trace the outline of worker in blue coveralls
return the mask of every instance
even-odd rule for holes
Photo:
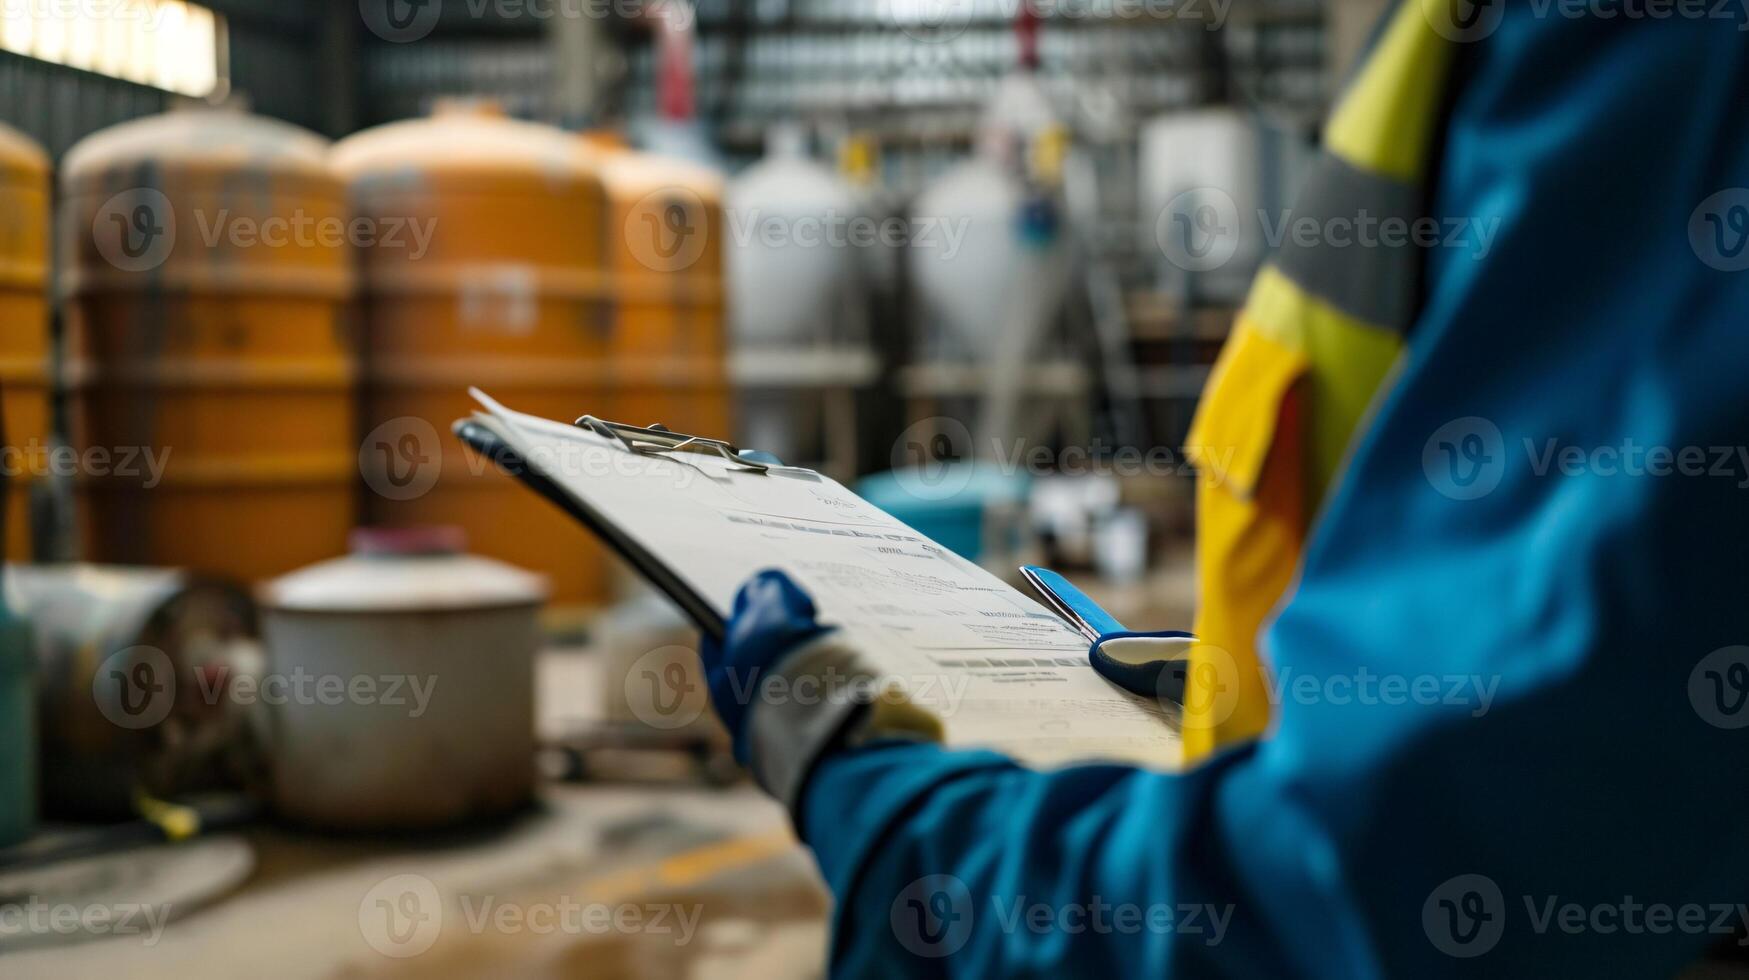
[[[1233,492],[1228,524],[1198,542],[1228,563],[1198,575],[1235,610],[1267,600],[1253,637],[1242,613],[1224,616],[1228,647],[1257,647],[1260,678],[1315,677],[1304,697],[1289,685],[1251,735],[1220,744],[1177,774],[1102,764],[1035,772],[989,751],[956,751],[879,727],[859,705],[778,706],[738,697],[724,678],[737,669],[795,673],[857,655],[840,640],[781,572],[762,573],[743,589],[725,639],[703,651],[716,706],[757,778],[785,802],[836,900],[830,967],[835,976],[1357,977],[1670,975],[1743,932],[1749,875],[1749,427],[1749,22],[1714,3],[1404,0],[1387,17],[1325,130],[1325,151],[1295,210],[1323,221],[1358,213],[1432,219],[1443,233],[1346,247],[1313,234],[1289,237],[1262,273],[1199,411],[1198,432],[1230,435],[1256,463]],[[1425,677],[1475,680],[1455,697],[1333,698],[1322,680],[1368,676],[1414,684]]]

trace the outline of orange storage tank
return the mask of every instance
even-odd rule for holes
[[[609,313],[605,277],[605,198],[596,154],[562,130],[507,118],[490,104],[442,104],[431,118],[388,124],[340,141],[333,154],[336,167],[348,180],[356,213],[384,227],[406,226],[405,243],[382,242],[361,252],[365,310],[364,456],[366,514],[373,525],[443,524],[464,527],[472,551],[548,575],[556,602],[576,606],[598,603],[605,594],[605,557],[592,538],[567,517],[473,454],[449,433],[449,424],[474,408],[466,388],[476,385],[514,409],[561,420],[584,414],[610,415]]]
[[[30,556],[29,503],[32,485],[46,472],[46,452],[51,425],[49,373],[50,354],[48,304],[51,165],[42,149],[22,134],[0,124],[0,400],[0,413],[3,417],[5,456],[0,462],[8,479],[5,501],[6,559],[20,561]]]
[[[679,431],[720,438],[731,438],[730,395],[727,373],[723,257],[725,229],[722,176],[712,169],[674,159],[617,148],[596,136],[590,141],[602,155],[602,172],[610,200],[610,270],[615,298],[611,350],[617,384],[613,401],[616,420],[642,425],[660,422]]]
[[[176,566],[256,582],[344,552],[356,505],[355,356],[345,317],[353,280],[343,186],[329,168],[326,141],[297,127],[234,110],[201,108],[135,120],[92,135],[69,151],[63,166],[62,238],[69,319],[68,384],[75,394],[72,440],[80,455],[84,551],[95,561]]]

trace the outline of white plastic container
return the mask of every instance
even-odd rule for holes
[[[531,795],[534,771],[533,659],[540,641],[538,612],[547,595],[546,580],[497,561],[465,555],[454,528],[354,532],[353,554],[308,567],[269,583],[262,591],[266,660],[258,700],[271,771],[271,798],[277,813],[293,821],[332,829],[379,830],[430,828],[501,815],[525,804]]]

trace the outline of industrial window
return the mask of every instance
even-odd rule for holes
[[[0,50],[191,96],[204,97],[220,92],[225,76],[225,27],[223,18],[204,6],[179,0],[0,0]]]

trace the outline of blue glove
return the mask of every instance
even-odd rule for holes
[[[790,654],[833,629],[817,623],[815,603],[783,572],[771,568],[757,573],[738,592],[725,637],[721,642],[706,635],[699,649],[712,704],[734,742],[737,759],[746,764],[747,720],[760,683],[766,672]]]
[[[844,642],[835,628],[819,624],[813,600],[781,571],[768,569],[755,575],[738,593],[723,642],[706,637],[699,648],[712,703],[732,738],[736,759],[749,768],[758,783],[793,810],[817,761],[829,752],[882,739],[941,740],[941,725],[935,717],[911,704],[903,690],[869,667],[855,646]]]
[[[1190,652],[1197,640],[1194,634],[1181,631],[1131,632],[1060,574],[1041,567],[1029,566],[1023,570],[1052,606],[1076,625],[1084,635],[1095,637],[1090,648],[1090,661],[1097,673],[1131,693],[1182,705]]]

